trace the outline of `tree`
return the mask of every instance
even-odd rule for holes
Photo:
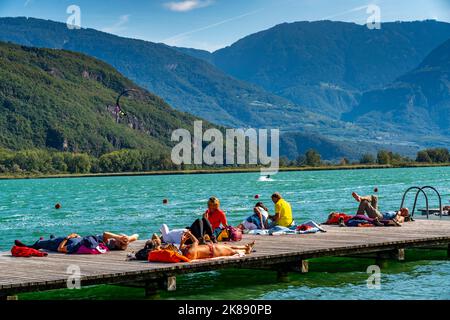
[[[426,151],[430,157],[433,163],[443,163],[448,162],[450,161],[450,157],[449,150],[445,148],[435,148],[433,149],[427,149]]]
[[[377,162],[378,164],[383,165],[390,164],[391,162],[391,156],[389,152],[385,150],[380,150],[377,155]]]
[[[279,158],[279,166],[281,167],[285,167],[289,166],[289,159],[287,157],[283,156]]]
[[[305,153],[306,163],[309,166],[319,166],[321,163],[321,156],[317,151],[313,149],[310,149]]]
[[[375,162],[375,157],[371,154],[367,153],[363,155],[362,156],[359,162],[362,164],[374,164]]]
[[[297,166],[304,166],[306,163],[306,159],[305,155],[300,155],[296,158],[295,162]]]
[[[416,160],[417,162],[426,163],[431,163],[432,161],[432,160],[427,151],[423,150],[417,153],[417,157]]]

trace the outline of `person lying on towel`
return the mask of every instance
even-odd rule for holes
[[[246,254],[250,254],[252,251],[255,244],[255,241],[244,246],[234,246],[222,244],[219,244],[208,242],[204,244],[200,244],[199,240],[189,231],[186,231],[183,236],[180,244],[179,249],[185,257],[191,260],[214,258],[218,257],[222,257]],[[189,240],[193,243],[188,245],[185,243]]]
[[[387,222],[392,221],[393,224],[399,226],[404,222],[410,220],[409,208],[402,208],[398,211],[392,212],[381,213],[378,208],[378,197],[375,195],[365,196],[361,196],[354,192],[353,191],[352,195],[355,200],[360,203],[357,212],[356,216],[362,216],[366,215],[373,220],[373,224],[377,226],[385,226]]]
[[[73,233],[66,237],[56,237],[52,236],[47,240],[41,239],[37,241],[32,245],[26,245],[17,239],[14,244],[19,247],[27,247],[38,250],[42,249],[47,251],[71,254],[95,254],[104,253],[110,250],[126,250],[129,244],[137,240],[139,236],[136,234],[129,236],[122,234],[118,235],[110,232],[105,232],[101,235],[87,236],[81,237],[80,235]]]

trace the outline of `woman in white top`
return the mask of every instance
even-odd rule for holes
[[[243,230],[255,230],[268,229],[268,218],[269,214],[267,209],[262,202],[258,202],[253,209],[254,213],[242,222],[242,223],[237,227],[242,229]]]

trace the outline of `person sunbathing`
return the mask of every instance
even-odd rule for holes
[[[244,246],[234,246],[222,244],[218,244],[207,242],[204,244],[200,244],[199,240],[189,231],[187,231],[183,234],[179,248],[179,249],[183,254],[186,257],[191,260],[204,259],[219,257],[233,256],[237,254],[250,254],[252,251],[255,244],[255,241]],[[188,245],[185,244],[188,240],[192,241],[192,244]]]
[[[52,236],[47,240],[41,239],[37,241],[32,245],[26,245],[22,242],[18,240],[15,240],[15,245],[21,247],[27,247],[39,250],[43,249],[47,251],[71,254],[81,253],[78,250],[89,249],[97,249],[101,253],[107,250],[126,250],[129,244],[137,240],[139,236],[136,234],[129,236],[122,234],[120,235],[109,232],[105,232],[101,235],[94,235],[81,237],[80,235],[73,233],[66,237],[56,237]]]

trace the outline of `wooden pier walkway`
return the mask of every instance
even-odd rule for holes
[[[111,252],[100,256],[52,254],[43,258],[13,258],[8,251],[0,254],[0,296],[5,297],[27,292],[40,291],[62,288],[67,288],[67,282],[73,271],[72,267],[79,268],[82,286],[101,284],[144,284],[149,292],[158,287],[173,290],[176,286],[175,277],[180,274],[202,272],[226,268],[272,268],[281,272],[296,271],[307,272],[307,259],[321,257],[344,256],[377,253],[381,257],[386,257],[386,253],[401,259],[405,248],[437,246],[450,246],[450,221],[430,220],[418,220],[398,227],[354,228],[340,228],[336,226],[325,226],[327,232],[306,235],[264,236],[245,236],[243,242],[256,240],[255,252],[245,257],[205,260],[188,263],[170,264],[126,261],[127,252]],[[128,251],[139,249],[143,246],[143,241],[135,242]]]

